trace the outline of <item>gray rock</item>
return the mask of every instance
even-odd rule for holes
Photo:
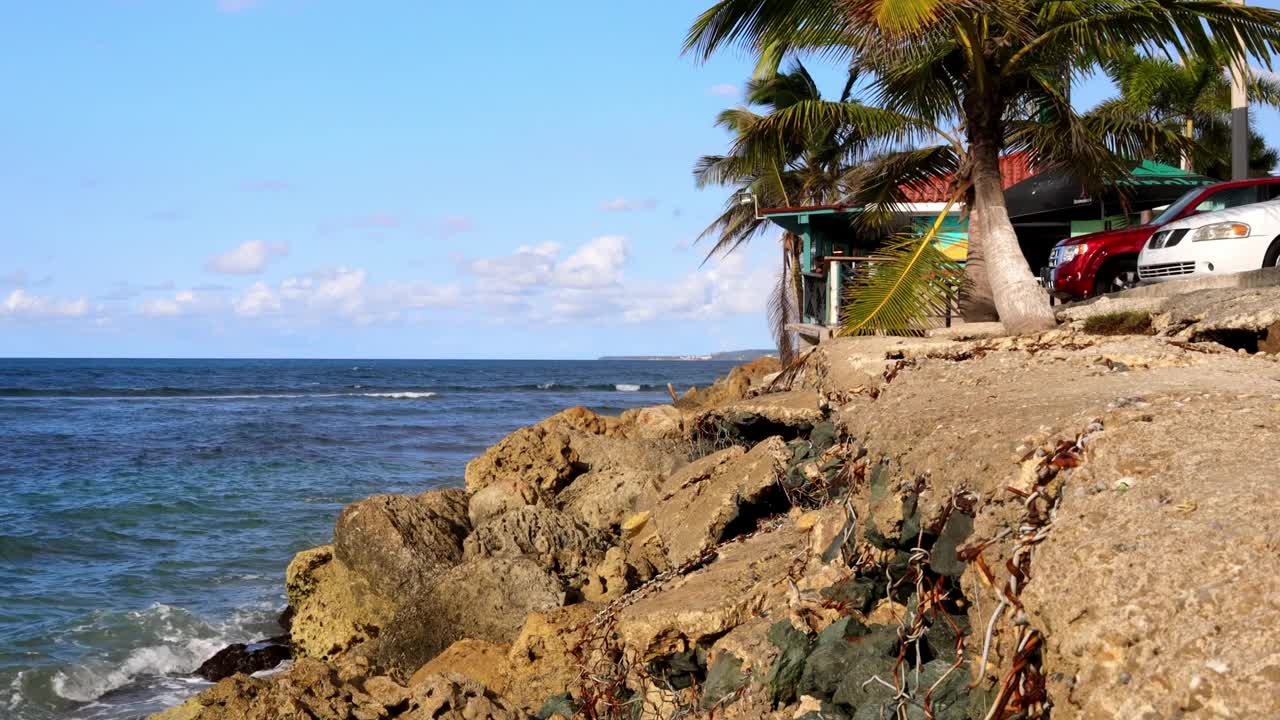
[[[769,639],[780,651],[767,676],[766,683],[770,698],[775,704],[788,704],[796,700],[798,696],[797,689],[805,668],[805,662],[812,648],[812,641],[808,636],[792,627],[789,621],[783,620],[770,627],[768,634]]]
[[[569,515],[550,508],[535,506],[526,506],[496,516],[474,530],[464,541],[464,559],[527,557],[565,582],[567,586],[576,589],[585,584],[591,571],[602,561],[609,546],[609,537],[602,532],[589,527]]]
[[[930,552],[929,566],[936,573],[949,577],[958,578],[964,573],[967,563],[960,561],[956,556],[957,550],[973,532],[973,516],[957,511],[950,514],[938,538]]]
[[[496,643],[509,643],[515,639],[528,613],[547,610],[564,605],[565,594],[558,580],[529,558],[474,558],[447,571],[414,597],[406,598],[379,638],[375,656],[379,664],[395,677],[405,680],[426,662],[459,639],[468,638]]]
[[[708,670],[703,689],[701,708],[708,710],[725,702],[746,685],[748,678],[742,671],[743,661],[731,653],[722,653],[717,657]]]
[[[470,529],[465,492],[459,489],[429,491],[420,495],[380,495],[367,498],[346,507],[336,521],[334,533],[334,556],[348,568],[365,578],[374,589],[388,597],[394,597],[452,567],[462,560],[462,541]]]

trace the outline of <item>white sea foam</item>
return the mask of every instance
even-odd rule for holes
[[[556,383],[552,382],[542,383],[537,385],[537,389],[545,390],[550,389],[556,387]]]
[[[140,646],[127,651],[121,660],[119,655],[95,658],[57,671],[49,679],[49,689],[58,697],[77,702],[91,702],[143,678],[160,678],[191,673],[205,660],[229,644],[253,640],[251,627],[259,624],[274,610],[275,602],[265,600],[256,606],[237,611],[224,623],[213,625],[200,621],[185,610],[158,603],[144,610],[126,613],[127,622],[112,629],[121,633],[136,633]],[[187,678],[168,678],[174,680],[187,680]]]
[[[362,394],[367,397],[398,399],[413,399],[428,398],[436,396],[436,392],[418,392],[405,391],[401,392],[369,393]]]
[[[641,386],[637,384],[615,384],[615,389],[620,392],[635,392],[640,390]]]

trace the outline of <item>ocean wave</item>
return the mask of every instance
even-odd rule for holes
[[[370,397],[396,399],[415,399],[435,397],[438,394],[434,392],[424,392],[404,391],[402,392],[362,393],[361,396]]]
[[[642,386],[638,384],[615,384],[614,388],[620,392],[635,392],[640,390]]]
[[[108,635],[118,641],[114,649],[60,668],[48,675],[46,688],[26,687],[36,696],[48,694],[65,701],[91,703],[127,686],[162,678],[189,680],[188,676],[203,662],[229,644],[254,640],[267,630],[276,604],[265,602],[237,611],[224,622],[216,624],[205,622],[187,610],[159,603],[154,604],[144,610],[125,612],[97,612],[70,629],[59,641],[79,645],[78,636],[101,638]],[[20,687],[27,684],[18,679],[14,684],[15,695],[9,702],[13,708],[22,701]]]

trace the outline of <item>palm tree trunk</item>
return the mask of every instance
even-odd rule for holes
[[[985,322],[999,320],[987,274],[985,257],[981,229],[971,215],[968,226],[966,259],[964,269],[964,281],[959,294],[959,312],[965,322]],[[972,188],[966,193],[965,207],[972,209],[974,205],[974,196]]]
[[[1057,323],[1046,292],[1036,281],[1023,255],[1007,211],[999,162],[1000,132],[996,123],[990,123],[988,128],[971,128],[971,150],[973,157],[973,183],[974,201],[970,214],[970,233],[976,227],[979,240],[981,260],[999,318],[1008,332],[1016,334],[1036,332],[1054,327]]]

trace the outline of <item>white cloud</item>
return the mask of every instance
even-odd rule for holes
[[[721,83],[712,85],[706,91],[710,95],[724,97],[736,97],[739,93],[739,89],[737,85],[730,83]]]
[[[269,243],[259,240],[245,242],[222,254],[209,258],[205,265],[206,270],[217,273],[228,274],[254,274],[262,272],[270,259],[287,255],[288,251],[288,243]]]
[[[197,302],[197,295],[192,290],[185,290],[175,293],[172,297],[151,299],[143,302],[140,309],[143,315],[150,317],[176,317],[187,313]]]
[[[600,205],[601,210],[619,212],[654,210],[657,206],[657,201],[651,198],[641,199],[630,199],[622,197],[618,197],[611,200],[604,201]]]
[[[424,283],[387,283],[379,285],[368,282],[367,270],[341,267],[288,278],[275,287],[261,281],[256,282],[244,291],[233,305],[234,312],[241,317],[252,318],[275,315],[319,321],[341,318],[361,324],[368,324],[396,319],[405,311],[457,306],[464,294],[458,285],[437,286]]]
[[[553,274],[556,259],[562,247],[556,242],[547,242],[537,245],[522,245],[511,255],[478,259],[468,263],[468,269],[480,279],[481,286],[486,289],[515,291],[545,284],[549,282]]]
[[[555,281],[558,287],[584,289],[606,287],[617,283],[621,280],[623,267],[627,258],[627,244],[622,236],[602,236],[589,241],[562,262],[557,264],[555,270]]]
[[[80,317],[88,314],[90,307],[87,298],[82,297],[75,300],[62,300],[29,294],[22,288],[16,288],[0,304],[0,317],[32,318]]]

